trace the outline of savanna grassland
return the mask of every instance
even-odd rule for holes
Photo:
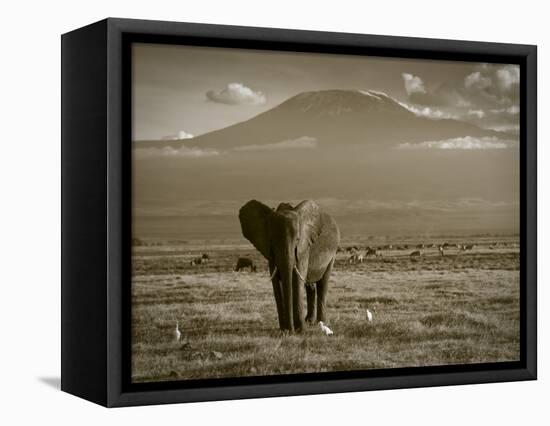
[[[515,237],[504,238],[462,238],[460,242],[478,245],[471,250],[447,249],[442,257],[435,247],[421,249],[422,255],[418,260],[409,257],[418,242],[433,243],[417,240],[393,242],[410,246],[406,249],[387,248],[381,251],[383,257],[371,257],[361,263],[349,264],[346,251],[338,254],[328,295],[328,324],[335,334],[326,337],[316,325],[308,326],[301,335],[282,335],[278,329],[274,299],[266,263],[251,246],[227,243],[171,243],[134,245],[132,301],[132,375],[135,382],[270,375],[329,371],[508,361],[519,360],[519,246]],[[239,256],[251,257],[258,265],[257,272],[233,272]],[[191,265],[191,260],[207,252],[211,259],[207,264]],[[177,319],[183,336],[179,342],[173,338]],[[359,245],[363,253],[366,244],[347,241],[342,247]],[[373,322],[367,320],[367,308],[373,313]]]

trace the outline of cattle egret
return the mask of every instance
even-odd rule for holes
[[[321,321],[319,323],[321,329],[324,334],[328,336],[333,335],[333,331]]]
[[[371,322],[373,318],[372,314],[368,308],[367,311],[367,318],[369,322]]]
[[[176,328],[174,332],[174,336],[176,341],[180,341],[181,337],[181,333],[179,329],[179,323],[177,320],[176,324]]]

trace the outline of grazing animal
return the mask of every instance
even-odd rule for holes
[[[444,249],[443,245],[440,245],[438,248],[438,250],[442,257],[443,255],[444,257]]]
[[[364,257],[367,258],[370,256],[374,256],[377,257],[382,256],[380,252],[377,250],[373,248],[368,248],[366,252]]]
[[[325,325],[323,321],[320,321],[319,324],[320,328],[324,334],[328,336],[333,335],[333,331],[327,326]]]
[[[411,259],[419,258],[421,256],[421,252],[418,250],[411,252],[410,255]]]
[[[198,257],[190,261],[191,266],[199,265],[202,264],[207,263],[208,260],[201,257]]]
[[[209,260],[210,258],[209,254],[205,253],[203,253],[201,257],[202,259],[206,259]]]
[[[240,257],[237,262],[235,270],[237,272],[247,268],[250,268],[250,272],[256,272],[257,269],[256,266],[252,260],[248,258],[242,257]]]
[[[239,218],[243,234],[268,261],[278,316],[280,329],[290,333],[303,330],[304,320],[302,302],[304,287],[306,291],[307,307],[305,321],[313,323],[315,317],[318,323],[326,321],[326,302],[329,282],[340,237],[339,227],[333,217],[322,211],[315,202],[308,200],[303,201],[295,207],[288,204],[282,204],[275,210],[255,200],[250,200],[239,210]]]
[[[181,337],[181,333],[179,329],[179,321],[176,321],[176,328],[174,332],[174,336],[176,341],[180,341]]]
[[[372,322],[373,318],[373,316],[369,309],[367,309],[367,318],[369,322]]]

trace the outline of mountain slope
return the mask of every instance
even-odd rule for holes
[[[167,146],[178,147],[182,145],[210,148],[228,149],[242,146],[271,144],[306,136],[317,139],[320,146],[331,146],[343,144],[366,144],[374,146],[387,147],[406,142],[410,143],[467,136],[481,137],[486,136],[502,136],[502,133],[483,129],[471,124],[451,119],[434,120],[416,115],[386,94],[374,91],[332,90],[300,93],[277,106],[246,121],[184,141],[162,141],[140,142],[139,146]]]

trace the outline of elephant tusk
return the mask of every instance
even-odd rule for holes
[[[302,275],[298,269],[296,265],[294,265],[294,268],[300,279],[305,283],[306,283],[306,281],[304,277]]]
[[[275,265],[272,275],[270,277],[270,281],[272,281],[275,276],[277,272],[277,268]]]

